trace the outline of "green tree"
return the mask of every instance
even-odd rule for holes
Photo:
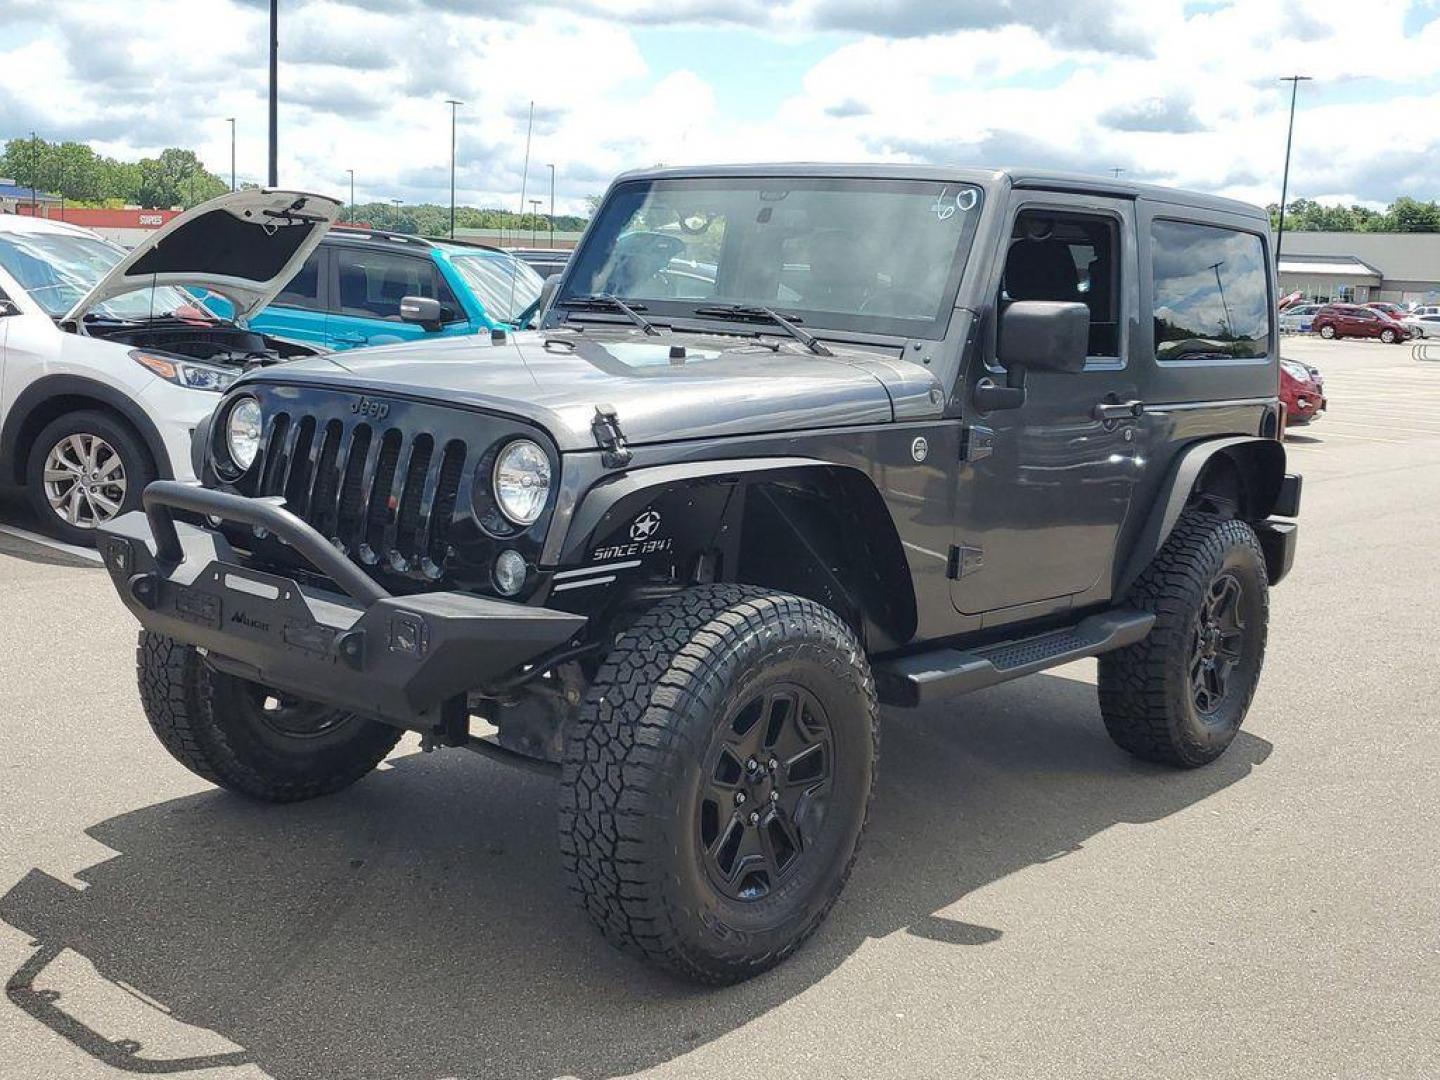
[[[1391,219],[1394,231],[1405,232],[1440,232],[1440,207],[1433,201],[1424,203],[1407,196],[1396,199],[1387,210],[1387,216]]]

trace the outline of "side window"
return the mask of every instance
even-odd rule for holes
[[[1160,361],[1199,361],[1226,358],[1261,358],[1267,355],[1270,329],[1270,305],[1263,243],[1258,235],[1215,226],[1156,219],[1151,226],[1155,352]]]
[[[454,298],[447,288],[442,296],[440,289],[443,284],[439,279],[433,263],[427,258],[389,252],[337,247],[333,250],[337,265],[338,297],[337,309],[340,314],[400,321],[399,304],[404,296],[420,296],[440,299],[443,307],[447,301],[453,306]]]
[[[274,303],[285,306],[316,310],[321,310],[319,294],[321,250],[317,248],[307,259],[295,276],[276,297]]]
[[[1118,222],[1109,216],[1076,214],[1039,210],[1025,210],[1017,215],[1007,256],[1002,284],[1001,305],[1024,300],[1083,302],[1090,310],[1089,356],[1118,357],[1120,347]]]

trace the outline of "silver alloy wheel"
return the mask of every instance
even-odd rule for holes
[[[116,516],[120,511],[126,496],[127,480],[124,464],[119,454],[108,442],[94,434],[81,432],[65,436],[48,451],[43,474],[44,493],[51,508],[67,524],[80,529],[92,529]]]

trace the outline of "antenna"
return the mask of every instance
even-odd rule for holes
[[[529,116],[527,127],[526,147],[522,172],[522,187],[519,211],[522,226],[527,192],[528,171],[533,125],[534,101],[529,102]],[[519,262],[511,255],[512,260],[510,284],[510,294],[506,312],[513,317],[514,309],[514,297],[516,285],[516,266],[512,262]]]

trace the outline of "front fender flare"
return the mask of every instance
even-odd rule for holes
[[[120,416],[136,430],[151,456],[161,479],[173,479],[174,475],[170,458],[160,433],[155,424],[135,400],[109,385],[77,375],[61,374],[45,376],[30,384],[20,393],[6,416],[0,435],[0,462],[4,462],[5,478],[17,484],[24,484],[25,463],[31,448],[22,436],[38,434],[38,429],[29,432],[31,418],[48,402],[58,398],[85,399]]]
[[[815,458],[781,456],[680,463],[639,468],[600,480],[581,496],[558,549],[557,571],[660,555],[684,573],[701,553],[719,552],[721,580],[774,587],[830,603],[871,643],[899,644],[913,635],[917,618],[913,584],[897,529],[869,475],[853,466]],[[663,552],[654,551],[650,532],[638,537],[635,528],[642,513],[658,511]],[[757,514],[768,541],[758,545],[746,521]],[[822,510],[826,506],[842,508],[833,518]]]

